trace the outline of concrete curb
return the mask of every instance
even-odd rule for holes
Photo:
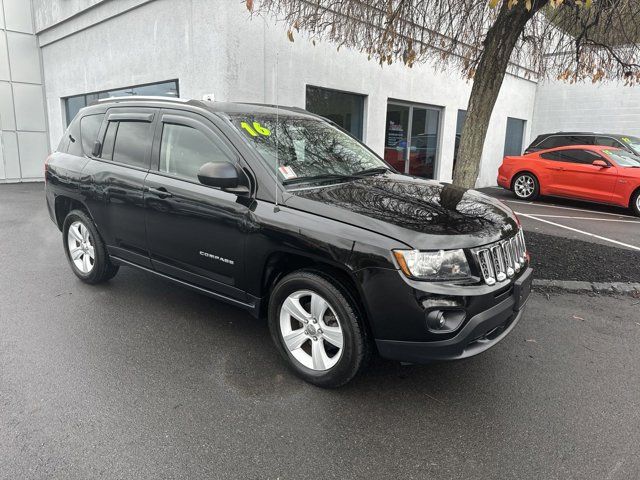
[[[636,298],[640,298],[640,283],[633,283],[613,282],[609,283],[599,282],[573,281],[534,279],[533,284],[534,288],[542,290],[560,290],[572,293],[586,293],[609,294],[628,295]]]

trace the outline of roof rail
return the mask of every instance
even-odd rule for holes
[[[161,96],[140,96],[133,95],[129,96],[122,96],[110,97],[97,100],[97,103],[127,101],[148,100],[163,101],[184,103],[188,103],[190,100],[182,98],[169,97]]]

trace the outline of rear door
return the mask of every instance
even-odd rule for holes
[[[115,107],[108,110],[98,136],[101,143],[100,151],[85,167],[83,172],[88,178],[87,204],[111,255],[145,266],[151,266],[148,254],[144,221],[144,211],[143,194],[144,182],[150,167],[152,140],[159,110],[154,108],[130,107]]]
[[[559,174],[560,182],[558,189],[559,194],[576,198],[600,202],[610,202],[615,188],[618,174],[617,168],[596,152],[583,149],[567,149],[560,151],[563,157],[562,168]],[[594,160],[602,160],[608,164],[609,168],[591,165]]]
[[[237,165],[240,160],[235,150],[211,121],[197,114],[185,111],[167,109],[162,111],[160,123],[154,144],[154,168],[147,178],[145,186],[146,230],[153,267],[158,271],[240,301],[245,301],[246,296],[242,287],[244,272],[244,246],[246,241],[247,219],[250,213],[245,197],[198,183],[197,172],[202,165],[209,162],[229,162]]]

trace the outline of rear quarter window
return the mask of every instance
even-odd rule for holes
[[[61,146],[65,146],[66,143],[66,147],[63,151],[70,155],[79,156],[83,155],[81,143],[80,123],[80,119],[76,117],[69,126],[61,142]]]
[[[94,115],[88,115],[81,118],[80,127],[82,142],[82,148],[85,155],[90,156],[92,153],[94,144],[97,139],[102,122],[104,118],[104,114],[98,114]]]

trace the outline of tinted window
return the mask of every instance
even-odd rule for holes
[[[307,86],[306,91],[306,109],[331,120],[353,135],[358,139],[362,140],[364,110],[364,101],[365,97],[361,95],[315,87]]]
[[[149,159],[147,154],[148,150],[147,147],[150,142],[150,128],[152,124],[147,122],[125,121],[120,121],[118,126],[116,135],[115,144],[113,148],[113,161],[136,167],[145,168],[149,168]]]
[[[562,154],[564,161],[574,163],[587,164],[591,164],[595,160],[602,160],[602,157],[596,153],[588,150],[576,149],[570,149],[558,152]]]
[[[69,142],[66,150],[68,154],[76,156],[82,156],[81,138],[80,131],[80,122],[77,117],[71,124],[67,130],[66,136]]]
[[[187,126],[174,124],[165,124],[163,128],[160,156],[159,171],[168,173],[192,180],[197,180],[197,172],[202,165],[209,162],[233,162],[233,157],[221,142],[215,142],[199,130]]]
[[[81,120],[80,128],[82,140],[82,147],[85,155],[91,155],[95,141],[97,140],[98,134],[105,114],[100,114],[98,115],[94,115],[84,116]]]
[[[585,135],[579,136],[554,135],[544,140],[537,148],[542,149],[548,149],[562,146],[579,145],[590,145],[594,144],[594,137]]]
[[[610,146],[614,147],[623,148],[623,146],[616,140],[610,137],[597,137],[596,139],[596,143],[597,145]]]
[[[544,153],[540,154],[540,157],[549,160],[557,161],[561,161],[563,160],[562,156],[560,152],[546,152],[548,153]]]

